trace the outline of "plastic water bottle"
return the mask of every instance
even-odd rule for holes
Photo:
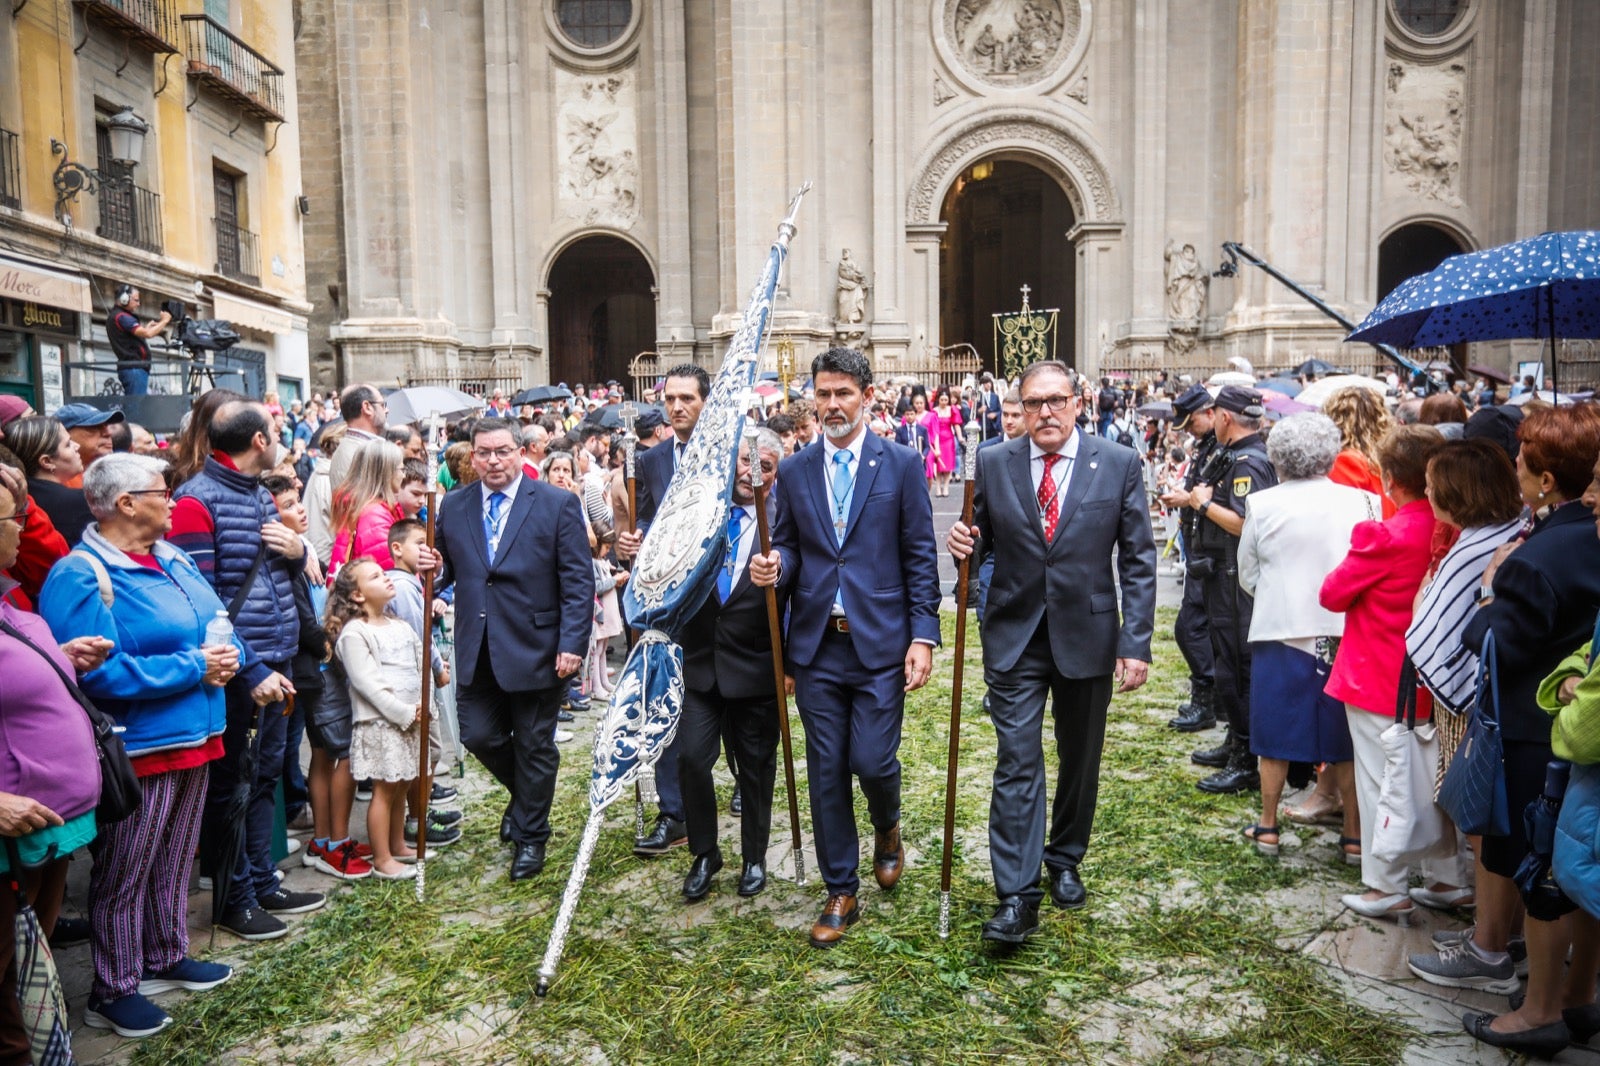
[[[226,647],[233,645],[234,628],[229,618],[227,610],[218,610],[212,620],[207,623],[203,647]]]

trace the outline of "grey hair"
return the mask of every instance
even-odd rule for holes
[[[755,434],[756,445],[759,452],[770,452],[777,456],[781,459],[784,453],[783,445],[780,437],[772,430],[762,427]]]
[[[116,501],[123,494],[148,489],[152,479],[163,478],[168,466],[167,462],[158,458],[130,453],[112,453],[97,461],[88,468],[83,477],[83,491],[89,509],[97,520],[103,520],[114,512]]]
[[[1268,456],[1284,482],[1325,476],[1331,471],[1342,446],[1342,436],[1336,424],[1327,416],[1319,412],[1307,412],[1284,418],[1274,428],[1267,441]]]

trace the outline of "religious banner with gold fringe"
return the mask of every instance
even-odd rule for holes
[[[1030,309],[1028,298],[1032,288],[1023,284],[1021,311],[994,313],[994,347],[999,370],[1007,379],[1015,380],[1024,368],[1034,362],[1056,358],[1056,344],[1059,309]]]

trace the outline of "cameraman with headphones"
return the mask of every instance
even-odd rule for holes
[[[158,320],[142,323],[135,313],[139,310],[141,295],[139,289],[128,284],[122,284],[116,292],[116,308],[107,321],[107,333],[111,347],[117,358],[117,373],[125,394],[131,396],[148,394],[151,357],[145,341],[160,334],[172,320],[171,315],[164,309]]]

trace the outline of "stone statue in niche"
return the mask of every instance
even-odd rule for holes
[[[1459,190],[1466,66],[1460,61],[1428,66],[1391,61],[1386,82],[1384,129],[1384,159],[1388,173],[1395,175],[1415,195],[1454,207],[1463,206]]]
[[[1195,347],[1203,319],[1209,276],[1201,266],[1194,245],[1169,239],[1165,248],[1168,331],[1167,350],[1173,354],[1186,354]]]
[[[862,323],[865,318],[866,299],[868,288],[866,275],[852,259],[850,249],[844,248],[837,269],[836,312],[836,326],[843,332]]]
[[[602,76],[584,76],[557,71],[557,155],[559,198],[564,211],[585,223],[630,228],[638,218],[639,164],[634,72],[627,70]]]
[[[1076,38],[1080,14],[1077,0],[953,0],[948,12],[948,29],[964,65],[979,76],[1004,82],[1030,82],[1047,72],[1064,52],[1064,46]]]

